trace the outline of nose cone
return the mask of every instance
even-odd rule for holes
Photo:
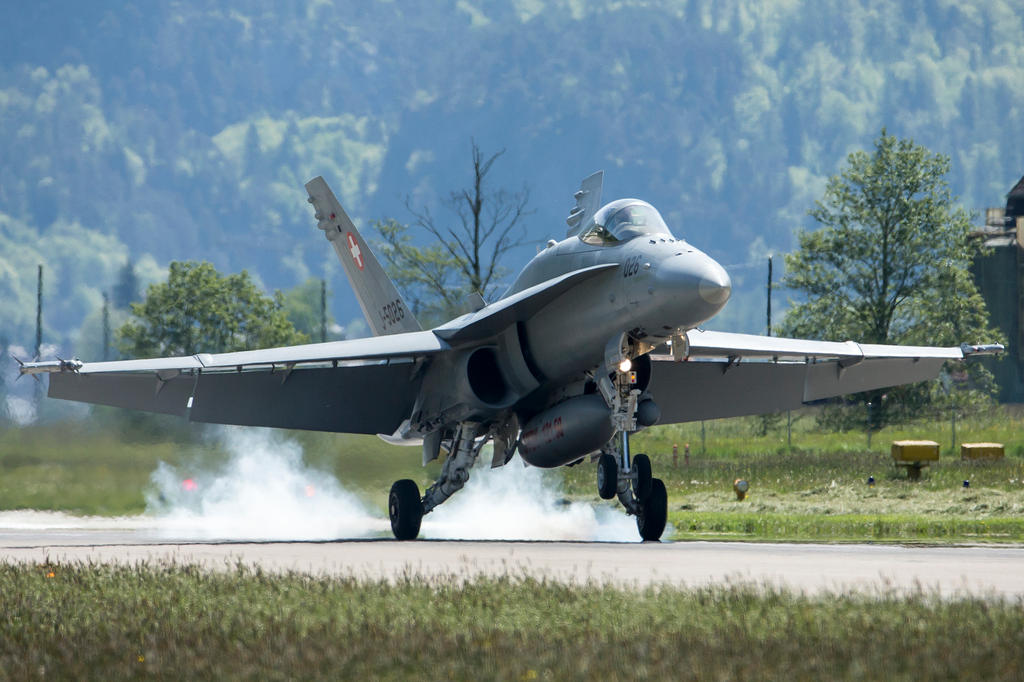
[[[731,279],[725,270],[715,261],[709,259],[702,269],[698,289],[699,295],[707,303],[718,306],[724,306],[731,294]]]

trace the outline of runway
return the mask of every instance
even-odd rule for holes
[[[318,575],[349,575],[373,579],[393,579],[411,574],[441,581],[466,579],[477,575],[534,577],[567,582],[595,581],[625,586],[668,584],[692,587],[744,583],[785,587],[810,594],[855,590],[869,593],[922,590],[949,597],[962,594],[1024,598],[1024,546],[931,547],[883,545],[836,545],[703,542],[649,543],[434,541],[398,542],[385,539],[288,542],[240,542],[175,538],[149,528],[139,519],[111,519],[87,527],[22,524],[17,528],[0,527],[0,562],[95,562],[128,564],[169,561],[200,565],[213,571],[231,568],[239,562],[272,571],[295,571]]]

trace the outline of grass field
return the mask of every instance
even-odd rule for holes
[[[211,573],[188,567],[147,565],[120,567],[49,564],[0,566],[0,677],[12,679],[238,679],[487,679],[510,680],[638,679],[950,679],[1019,680],[1024,674],[1024,608],[1020,602],[967,598],[939,600],[928,594],[807,597],[772,589],[738,586],[688,590],[665,587],[633,591],[593,585],[568,586],[542,580],[515,577],[429,582],[415,578],[391,583],[297,575],[273,576],[246,567]]]
[[[874,433],[870,450],[864,433],[819,430],[811,413],[799,413],[793,421],[791,447],[787,441],[785,417],[764,435],[756,435],[761,422],[755,419],[736,419],[705,423],[703,449],[700,423],[651,428],[634,437],[634,451],[651,454],[656,475],[665,480],[669,494],[669,517],[678,538],[714,538],[773,540],[992,542],[1024,542],[1024,417],[1018,409],[1005,408],[958,424],[958,441],[996,441],[1006,443],[1007,456],[1003,461],[966,463],[949,453],[950,423],[933,421]],[[230,457],[221,430],[186,424],[174,419],[124,420],[102,413],[95,420],[0,430],[0,509],[34,508],[103,515],[137,514],[145,510],[145,492],[160,461],[182,472],[210,470]],[[438,463],[421,468],[419,448],[395,448],[370,437],[288,431],[282,440],[299,444],[304,465],[330,473],[371,506],[382,510],[390,484],[398,478],[414,478],[424,489],[437,474]],[[944,444],[942,459],[926,470],[919,482],[908,482],[905,473],[892,467],[888,445],[899,438],[931,438]],[[597,503],[594,466],[586,463],[553,474],[567,498]],[[742,476],[752,485],[746,501],[736,501],[731,483]],[[672,444],[679,444],[678,464],[673,467]],[[684,444],[690,443],[690,464],[684,465]],[[867,486],[869,475],[877,482]]]

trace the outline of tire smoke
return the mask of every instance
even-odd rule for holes
[[[332,474],[311,468],[303,463],[301,446],[273,431],[240,427],[224,427],[219,433],[221,444],[231,457],[226,464],[214,472],[187,475],[162,462],[151,478],[152,487],[147,496],[147,514],[152,515],[162,533],[181,538],[239,540],[324,540],[378,536],[391,529],[386,520],[368,510],[356,496],[345,490]]]
[[[524,467],[518,459],[499,469],[491,469],[484,464],[474,467],[470,480],[463,489],[423,519],[421,537],[445,539],[637,542],[638,533],[635,521],[618,508],[609,505],[569,501],[563,497],[552,474],[536,468]],[[489,446],[480,456],[481,463],[490,461]]]
[[[208,473],[185,473],[163,462],[152,475],[146,510],[161,536],[185,539],[220,540],[327,540],[376,537],[391,538],[390,524],[382,508],[369,508],[330,473],[310,468],[303,462],[301,445],[272,430],[227,426],[218,431],[222,447],[231,455],[226,465]],[[638,534],[634,520],[614,506],[564,500],[556,474],[524,466],[517,460],[499,469],[489,469],[488,445],[465,488],[424,518],[420,538],[433,539],[636,542]]]

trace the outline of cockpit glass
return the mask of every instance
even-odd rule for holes
[[[598,212],[591,227],[580,236],[581,240],[590,245],[609,245],[628,241],[639,236],[661,235],[672,236],[670,231],[660,215],[651,205],[641,202],[624,200],[620,202],[614,202]]]
[[[607,231],[619,241],[625,241],[640,236],[654,234],[670,234],[669,230],[661,217],[653,207],[641,204],[635,204],[624,207],[613,213],[604,226]]]
[[[593,245],[606,245],[616,243],[618,240],[602,226],[598,225],[594,225],[581,236],[581,240],[586,243]]]

